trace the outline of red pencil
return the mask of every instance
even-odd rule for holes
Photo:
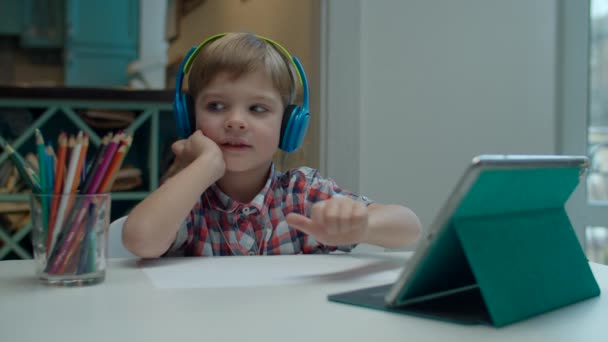
[[[93,180],[88,189],[84,189],[86,194],[93,194],[98,192],[99,187],[108,168],[118,148],[120,140],[121,141],[124,134],[118,134],[114,136],[111,142],[108,146],[102,158],[98,168],[93,173]]]
[[[63,185],[66,155],[67,151],[67,135],[63,132],[59,135],[58,142],[58,160],[56,164],[56,169],[55,181],[53,191],[54,195],[52,201],[51,206],[48,235],[47,240],[46,246],[48,252],[49,251],[53,233],[59,202],[61,190]]]

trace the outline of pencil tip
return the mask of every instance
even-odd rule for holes
[[[39,129],[38,128],[35,130],[35,134],[36,144],[40,144],[44,145],[44,141],[42,137],[42,135]]]

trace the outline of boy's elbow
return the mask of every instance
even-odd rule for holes
[[[125,248],[135,255],[142,258],[159,258],[165,251],[157,250],[150,248],[150,245],[145,236],[145,232],[149,226],[144,220],[136,221],[128,217],[124,224],[122,232],[122,242]]]

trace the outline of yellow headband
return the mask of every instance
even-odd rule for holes
[[[207,44],[228,34],[229,33],[222,33],[211,36],[198,45],[194,51],[190,55],[186,61],[182,70],[185,75],[188,72],[194,59],[201,49]],[[287,57],[294,67],[301,85],[303,84],[302,76],[297,66],[293,60],[293,58],[286,48],[277,42],[273,40],[259,35],[254,35],[258,38],[262,39],[267,42],[271,44]]]

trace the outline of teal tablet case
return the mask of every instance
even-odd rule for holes
[[[441,231],[399,295],[398,305],[389,308],[384,301],[384,296],[391,285],[366,289],[328,296],[329,300],[384,310],[464,323],[485,323],[499,327],[515,322],[598,295],[600,291],[564,208],[565,203],[578,184],[580,168],[565,168],[523,169],[495,169],[482,171],[453,214],[446,228]]]

